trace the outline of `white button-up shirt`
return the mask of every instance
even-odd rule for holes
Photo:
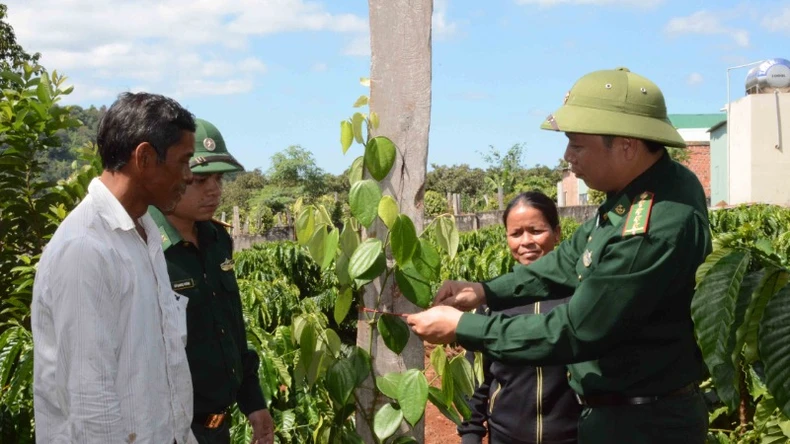
[[[136,230],[134,222],[120,203],[98,178],[89,185],[89,194],[63,222],[45,249],[38,267],[33,288],[32,327],[34,346],[34,402],[37,443],[95,444],[134,443],[168,444],[197,442],[190,429],[193,410],[193,391],[185,351],[187,298],[179,297],[171,289],[158,228],[147,213],[139,220],[147,235],[146,243]]]

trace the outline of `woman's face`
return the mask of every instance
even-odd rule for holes
[[[511,252],[516,261],[523,265],[528,265],[554,249],[560,238],[560,228],[553,229],[540,210],[521,204],[512,208],[506,219],[506,232],[508,245]]]

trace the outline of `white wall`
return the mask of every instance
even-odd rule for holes
[[[730,104],[730,111],[728,127],[729,147],[729,172],[729,199],[728,203],[735,204],[750,202],[752,185],[751,180],[752,173],[751,168],[751,127],[752,123],[751,114],[752,103],[751,96],[747,96]]]

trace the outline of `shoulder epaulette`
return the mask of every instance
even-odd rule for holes
[[[649,221],[653,203],[654,193],[650,192],[643,192],[633,201],[625,223],[622,232],[623,237],[647,233],[648,229]]]

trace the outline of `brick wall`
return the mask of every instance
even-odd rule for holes
[[[710,183],[710,147],[708,142],[689,142],[686,149],[689,151],[689,158],[684,164],[695,173],[702,184],[705,191],[706,197],[710,198],[711,194]]]

